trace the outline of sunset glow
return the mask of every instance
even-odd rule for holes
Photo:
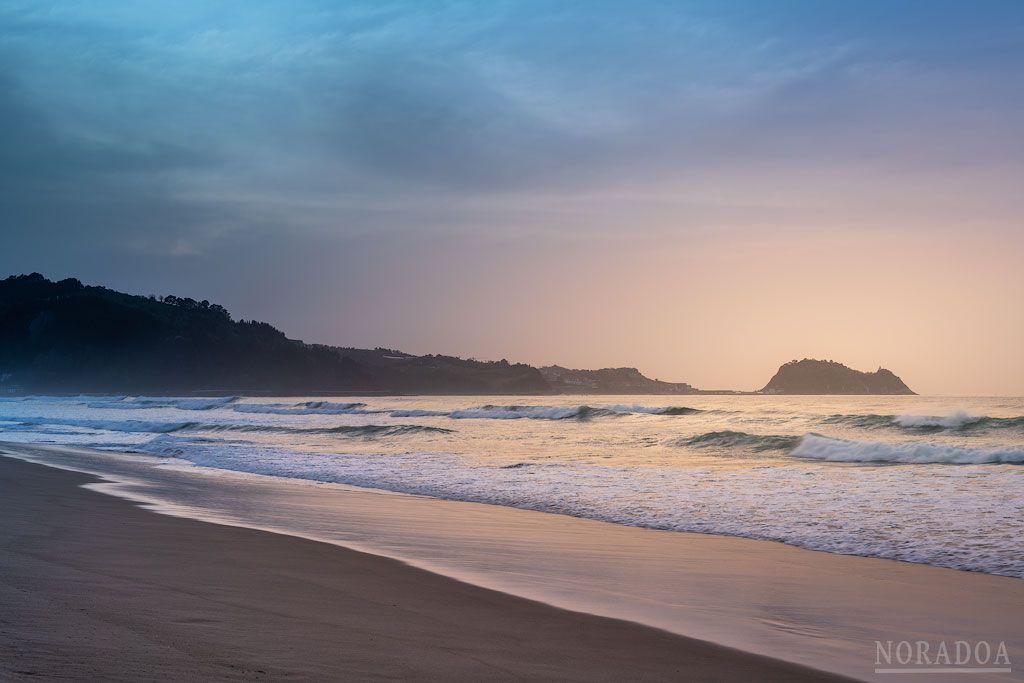
[[[688,3],[304,3],[302,12],[278,3],[98,3],[8,2],[0,13],[6,168],[1,270],[69,274],[129,291],[210,298],[242,316],[266,320],[307,341],[582,367],[636,366],[649,375],[710,388],[759,389],[779,364],[794,357],[834,357],[864,370],[891,366],[926,394],[1012,394],[1024,391],[1024,277],[1020,275],[1024,121],[1024,14],[1014,2]]]

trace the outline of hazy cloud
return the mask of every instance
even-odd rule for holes
[[[657,239],[692,250],[725,236],[842,232],[861,240],[879,230],[932,235],[969,223],[994,239],[1012,229],[1024,203],[1018,189],[1024,178],[1024,12],[1018,2],[799,2],[540,1],[468,2],[118,2],[99,0],[86,3],[8,2],[0,12],[0,200],[3,204],[0,270],[76,275],[140,290],[185,288],[261,316],[324,333],[324,324],[299,320],[277,294],[254,297],[235,284],[256,273],[289,283],[275,291],[311,291],[309,307],[362,316],[368,337],[394,323],[366,312],[353,292],[372,286],[376,302],[391,302],[432,273],[453,293],[459,277],[477,278],[480,263],[525,274],[537,260],[537,244],[567,255],[556,274],[582,277],[571,251],[597,242],[630,259]],[[390,271],[391,284],[365,265],[368,253]],[[422,301],[409,315],[443,316]]]

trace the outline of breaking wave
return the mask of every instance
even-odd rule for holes
[[[86,405],[90,408],[132,410],[167,408],[191,411],[204,411],[227,407],[238,413],[271,414],[287,415],[344,414],[371,412],[364,410],[367,404],[359,402],[308,401],[290,404],[286,403],[241,403],[237,396],[210,398],[168,398],[146,397],[121,397],[113,399],[93,400]]]
[[[696,408],[684,407],[668,407],[654,411],[655,414],[672,415],[687,415],[700,413],[705,411]]]
[[[689,437],[680,438],[669,442],[670,446],[705,448],[743,448],[757,451],[780,450],[789,450],[800,442],[801,437],[784,435],[760,435],[743,432],[725,430],[704,433]]]
[[[982,421],[992,419],[981,416],[975,416],[961,410],[946,416],[926,416],[906,414],[897,416],[892,420],[896,425],[906,428],[927,428],[950,429],[961,429],[965,427]]]
[[[91,401],[86,405],[90,408],[131,410],[140,409],[173,408],[184,410],[206,411],[222,407],[240,400],[236,395],[227,397],[207,398],[181,398],[119,397],[114,399],[98,400]]]
[[[391,436],[418,433],[454,433],[453,429],[418,425],[346,425],[331,427],[313,427],[305,428],[270,425],[251,425],[247,424],[217,425],[202,424],[197,427],[189,427],[195,431],[273,433],[298,434],[337,434],[361,436]]]
[[[442,417],[450,415],[450,411],[442,411],[423,409],[400,409],[388,412],[391,417]]]
[[[175,422],[160,422],[140,420],[110,420],[67,418],[19,417],[10,420],[20,426],[45,427],[49,425],[68,427],[76,427],[99,430],[134,433],[170,433],[198,427],[202,423],[189,421]]]
[[[910,414],[894,415],[862,414],[842,414],[830,415],[822,420],[827,424],[841,424],[864,428],[879,428],[896,427],[911,430],[924,431],[963,430],[987,427],[1000,428],[1024,427],[1024,416],[1004,418],[972,415],[962,409],[945,416],[914,415]]]
[[[834,414],[823,418],[821,422],[825,424],[837,424],[846,425],[863,428],[882,428],[892,426],[896,416],[892,415],[862,414]]]
[[[682,406],[654,407],[649,407],[636,405],[630,406],[611,406],[608,409],[618,413],[643,413],[659,415],[690,415],[705,412],[700,409]]]
[[[702,412],[698,409],[686,407],[654,407],[618,405],[595,407],[586,405],[572,406],[501,405],[485,405],[481,407],[446,411],[411,409],[401,409],[388,412],[391,417],[447,417],[453,419],[502,419],[583,420],[592,418],[630,414],[687,415]]]
[[[577,419],[583,420],[591,418],[619,414],[612,410],[603,408],[596,408],[585,405],[564,407],[517,405],[500,406],[492,405],[486,405],[480,408],[455,410],[449,413],[448,417],[455,419],[538,419],[556,420]]]
[[[453,429],[418,425],[346,425],[331,427],[291,427],[275,425],[241,424],[214,424],[192,421],[170,422],[160,422],[136,420],[124,420],[120,421],[67,418],[16,418],[7,422],[20,426],[39,426],[76,427],[117,432],[167,434],[179,432],[233,432],[301,434],[336,434],[360,436],[391,436],[416,433],[453,433]]]
[[[293,403],[246,403],[236,396],[208,398],[125,397],[121,396],[104,398],[82,396],[88,408],[134,410],[170,408],[188,411],[204,411],[227,407],[236,413],[302,416],[307,415],[382,414],[397,418],[408,417],[446,417],[452,419],[531,419],[552,420],[575,419],[582,420],[599,417],[633,414],[644,414],[674,416],[690,415],[705,412],[699,409],[683,406],[652,407],[637,405],[588,406],[488,405],[472,408],[449,410],[416,409],[372,410],[363,402],[335,402],[318,400]]]
[[[366,413],[366,404],[361,402],[352,402],[340,403],[324,401],[308,401],[294,404],[271,403],[239,404],[233,405],[232,409],[236,412],[245,413],[291,415],[310,415],[321,414],[325,415]]]
[[[1024,464],[1024,447],[981,447],[973,448],[934,443],[918,442],[891,443],[868,441],[851,441],[826,437],[815,434],[806,434],[790,453],[793,457],[832,462],[890,463],[917,464]]]
[[[948,416],[931,416],[901,415],[894,418],[894,423],[903,428],[932,430],[949,429],[957,430],[987,427],[996,428],[1005,428],[1024,427],[1024,416],[1002,418],[1002,417],[975,416],[963,411],[958,411]]]

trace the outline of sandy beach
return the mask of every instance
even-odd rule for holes
[[[0,622],[0,679],[21,680],[349,679],[516,680],[524,679],[597,680],[817,681],[838,679],[825,673],[621,621],[567,611],[459,582],[385,558],[287,536],[154,514],[125,501],[82,488],[93,477],[0,457],[0,496],[5,502],[0,548],[0,601],[5,607]]]
[[[23,615],[19,624],[4,631],[5,648],[22,639],[9,663],[39,652],[35,665],[87,661],[67,643],[85,644],[85,652],[135,645],[132,652],[146,652],[146,642],[185,643],[196,637],[208,655],[232,653],[233,662],[277,662],[275,671],[337,672],[337,667],[361,677],[478,678],[492,666],[516,676],[546,679],[677,679],[744,680],[758,666],[757,678],[808,676],[827,671],[861,680],[886,681],[893,675],[876,672],[876,641],[1005,641],[1012,660],[1023,646],[1018,626],[1024,607],[1024,583],[1018,579],[888,560],[811,551],[771,541],[647,529],[541,512],[303,480],[240,473],[136,454],[0,442],[4,497],[13,513],[5,518],[6,552],[4,584],[19,588],[5,604],[18,605],[32,585],[39,603],[8,612]],[[972,673],[976,681],[1019,680],[1017,671]],[[73,605],[46,622],[41,605]],[[930,676],[900,672],[900,681],[928,681]],[[123,638],[112,626],[128,624]],[[271,671],[270,663],[245,669]],[[789,670],[782,661],[805,667]]]

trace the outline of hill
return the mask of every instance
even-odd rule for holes
[[[854,370],[838,362],[809,359],[805,359],[784,364],[761,391],[770,394],[888,394],[911,395],[915,393],[897,376],[889,370],[880,367],[876,372],[867,373]]]
[[[415,356],[387,349],[350,349],[302,343],[264,322],[236,320],[220,305],[175,296],[147,297],[125,294],[102,287],[86,286],[74,278],[53,282],[36,273],[0,280],[0,388],[40,393],[89,392],[142,393],[228,392],[233,393],[328,393],[375,392],[398,393],[545,393],[551,390],[537,369],[528,365],[468,360],[447,356]]]
[[[543,377],[551,386],[552,390],[561,393],[632,394],[684,394],[699,393],[691,385],[684,383],[672,383],[653,380],[644,376],[635,368],[608,368],[596,370],[576,370],[554,365],[539,368]]]

